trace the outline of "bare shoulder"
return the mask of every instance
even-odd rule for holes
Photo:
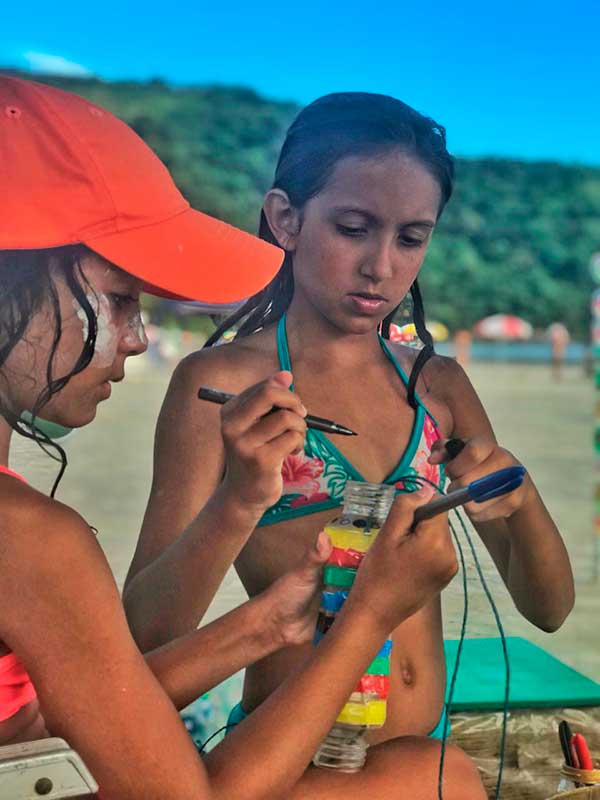
[[[477,394],[464,369],[452,358],[435,354],[424,364],[417,381],[416,390],[421,400],[434,416],[447,436],[464,434],[465,420],[472,419],[477,428],[486,427],[489,423]],[[392,343],[391,348],[408,376],[411,372],[420,351],[398,343]]]
[[[278,368],[274,329],[270,328],[229,343],[201,350],[191,354],[181,361],[173,375],[173,382],[187,387],[191,385],[199,387],[204,381],[209,385],[224,391],[239,392],[267,376]]]
[[[445,356],[436,355],[426,362],[421,374],[425,394],[432,394],[448,403],[451,407],[455,404],[457,397],[462,397],[463,393],[468,392],[474,393],[474,389],[466,373],[462,367],[455,359]]]
[[[32,573],[38,568],[48,571],[55,565],[64,565],[73,549],[80,555],[83,550],[103,558],[102,552],[89,525],[78,513],[68,506],[47,496],[27,484],[9,485],[3,480],[0,490],[0,506],[2,510],[2,526],[0,530],[0,574],[7,557],[18,558],[21,553],[24,561],[10,563],[11,569],[23,570]]]
[[[197,395],[199,387],[204,386],[235,394],[264,379],[277,369],[277,360],[274,330],[267,329],[237,341],[192,353],[179,363],[171,379],[157,423],[155,443],[155,466],[153,486],[164,485],[171,492],[177,490],[180,496],[183,473],[195,508],[198,501],[198,486],[211,485],[222,474],[224,459],[221,431],[221,407],[213,404],[199,401]]]
[[[83,518],[68,506],[51,499],[27,485],[8,485],[5,479],[0,486],[0,506],[2,510],[2,524],[0,528],[0,583],[2,587],[4,603],[0,620],[0,640],[20,641],[25,619],[31,631],[39,631],[47,612],[61,603],[67,603],[65,597],[78,597],[90,591],[92,585],[114,586],[109,566],[92,530]]]
[[[435,354],[426,362],[419,374],[416,385],[416,391],[423,404],[435,418],[444,434],[449,436],[454,426],[453,414],[448,400],[448,388],[456,379],[456,363],[453,359]],[[398,343],[388,343],[391,349],[406,375],[410,376],[421,350]]]

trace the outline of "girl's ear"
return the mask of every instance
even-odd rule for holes
[[[263,211],[271,230],[280,246],[288,252],[293,252],[296,247],[296,238],[301,228],[301,216],[299,211],[291,205],[288,195],[285,191],[276,188],[270,190],[266,195],[263,206]]]

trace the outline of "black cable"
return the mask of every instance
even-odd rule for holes
[[[495,792],[495,800],[499,800],[506,752],[506,741],[509,703],[510,695],[510,664],[505,634],[499,613],[484,576],[473,542],[462,517],[457,509],[453,510],[459,521],[470,549],[478,576],[480,582],[492,611],[500,636],[505,666],[505,687],[503,703],[503,717],[498,770],[498,775]],[[452,698],[466,629],[468,606],[468,586],[463,552],[455,529],[449,520],[450,527],[454,539],[458,547],[463,575],[463,591],[464,595],[463,616],[461,631],[451,682],[445,706],[446,710],[438,779],[438,800],[442,800],[442,788],[443,768],[445,753],[445,742],[447,734],[448,718],[451,708]],[[427,484],[431,486],[440,494],[446,494],[437,484],[422,476],[417,475],[398,478],[398,482],[411,482],[417,486]]]
[[[499,613],[483,574],[472,540],[462,519],[457,510],[455,510],[462,527],[471,551],[479,579],[492,611],[500,637],[505,665],[505,688],[503,706],[503,719],[500,750],[498,775],[495,793],[495,800],[499,800],[505,757],[508,714],[510,695],[510,664],[505,634]]]
[[[438,779],[438,800],[443,800],[443,771],[445,759],[446,745],[448,735],[449,719],[460,662],[466,631],[469,603],[468,594],[467,573],[464,555],[461,543],[455,530],[451,523],[449,522],[451,532],[458,549],[461,566],[463,585],[463,612],[461,630],[452,675],[445,705],[444,725],[441,746]]]
[[[18,428],[18,432],[26,438],[35,441],[45,454],[55,461],[60,462],[60,468],[51,490],[50,497],[54,498],[59,484],[65,472],[68,462],[67,456],[63,447],[50,437],[36,425],[35,415],[32,419],[27,421],[20,419],[17,424]],[[55,452],[53,452],[48,448],[53,448]]]
[[[229,723],[220,728],[216,731],[197,748],[199,753],[202,753],[205,749],[209,742],[213,740],[216,736],[230,728],[234,727],[239,723]]]

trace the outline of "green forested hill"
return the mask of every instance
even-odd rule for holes
[[[587,272],[591,253],[600,249],[600,168],[541,162],[528,162],[496,158],[470,159],[458,159],[456,190],[436,232],[422,275],[427,314],[456,329],[495,311],[516,313],[540,328],[560,318],[579,336],[586,336],[591,282]],[[44,76],[37,79],[79,93],[104,106],[132,125],[168,165],[179,187],[194,206],[251,231],[256,231],[262,193],[268,188],[285,131],[298,109],[297,105],[266,100],[250,89],[203,86],[175,88],[158,81],[109,83],[93,79],[73,79]]]

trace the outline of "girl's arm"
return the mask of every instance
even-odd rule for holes
[[[114,800],[192,800],[213,800],[208,778],[195,749],[174,708],[133,642],[124,616],[118,590],[100,547],[84,521],[70,509],[42,497],[27,487],[20,493],[23,499],[11,514],[3,501],[3,533],[0,544],[0,582],[2,589],[0,636],[22,661],[36,688],[48,731],[63,738],[82,756],[100,786],[102,796]]]
[[[491,555],[518,609],[529,621],[548,632],[557,630],[571,611],[574,601],[574,585],[571,567],[564,543],[528,472],[521,488],[509,494],[482,504],[469,503],[465,509]],[[463,451],[447,464],[447,473],[452,480],[449,489],[457,488],[498,469],[520,463],[511,453],[499,446],[486,413],[473,387],[461,367],[449,360],[444,360],[443,381],[435,380],[435,386],[444,386],[443,397],[450,409],[453,419],[452,437],[458,437],[468,442]],[[432,461],[439,463],[448,457],[441,446],[432,456]]]
[[[248,539],[265,509],[279,498],[282,489],[281,464],[287,454],[303,444],[305,429],[301,401],[287,388],[292,380],[289,373],[279,373],[244,392],[235,400],[220,408],[197,399],[197,389],[204,382],[228,389],[214,365],[213,353],[185,361],[177,368],[166,396],[157,426],[153,483],[141,533],[124,591],[124,603],[131,629],[142,651],[150,650],[192,630],[198,625],[227,571]],[[260,419],[274,404],[284,409]],[[223,479],[227,456],[227,473]]]
[[[363,671],[390,630],[439,592],[456,572],[456,559],[447,527],[438,519],[420,525],[414,535],[406,536],[416,505],[426,501],[427,496],[404,498],[394,506],[390,518],[361,567],[351,598],[323,644],[314,650],[307,663],[212,754],[207,764],[211,782],[177,714],[130,637],[115,583],[101,551],[85,522],[69,509],[45,498],[41,500],[27,487],[28,494],[13,512],[4,505],[4,531],[0,563],[3,608],[0,635],[22,660],[37,689],[43,713],[51,734],[62,736],[80,753],[101,787],[102,795],[115,800],[226,800],[249,800],[285,796],[297,781]],[[396,575],[410,573],[405,581],[399,582]],[[281,720],[286,719],[285,737],[281,731]]]
[[[320,535],[297,567],[281,577],[261,594],[208,625],[190,633],[146,654],[146,661],[176,707],[181,709],[232,674],[284,647],[304,644],[313,638],[321,581],[321,569],[332,548],[324,533]]]

